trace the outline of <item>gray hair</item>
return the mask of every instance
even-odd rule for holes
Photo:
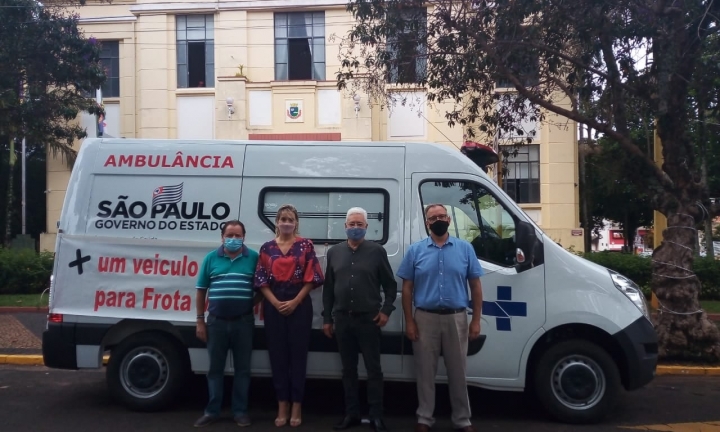
[[[356,214],[360,214],[362,215],[365,222],[366,223],[368,222],[367,215],[367,211],[364,209],[360,207],[353,207],[348,210],[346,217],[346,223],[347,221],[351,215]]]

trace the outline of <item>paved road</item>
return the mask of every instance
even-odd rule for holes
[[[169,411],[151,414],[130,412],[112,402],[106,391],[103,371],[60,371],[37,367],[0,366],[0,429],[4,432],[72,432],[83,431],[126,432],[130,430],[140,432],[190,431],[194,420],[201,414],[206,399],[205,382],[200,376],[192,380],[177,406]],[[536,432],[555,431],[623,431],[617,426],[634,426],[664,423],[707,422],[720,420],[720,412],[717,408],[720,397],[720,378],[672,377],[659,377],[648,387],[636,392],[624,394],[615,412],[604,424],[582,427],[558,424],[550,421],[521,394],[501,393],[471,389],[474,423],[479,430]],[[335,381],[308,381],[309,399],[306,403],[304,424],[298,429],[308,431],[329,430],[342,411],[342,393],[340,383]],[[393,431],[412,431],[414,419],[413,414],[416,402],[414,385],[393,383],[386,386],[387,425]],[[273,393],[267,378],[253,381],[251,392],[251,410],[255,423],[249,430],[273,432],[274,404]],[[451,430],[448,418],[450,410],[445,387],[439,387],[437,414],[442,418],[434,430]],[[225,431],[238,430],[230,420],[204,429],[210,431]],[[707,431],[720,429],[698,428],[685,430]]]

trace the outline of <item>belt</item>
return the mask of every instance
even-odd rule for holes
[[[350,316],[361,316],[371,314],[377,314],[377,311],[373,312],[363,311],[353,311],[339,310],[334,312],[341,315]]]
[[[225,321],[236,321],[253,314],[253,313],[252,309],[250,312],[244,314],[226,317],[224,316],[220,316],[212,314],[208,315],[212,316],[217,319]]]
[[[420,310],[424,312],[435,314],[444,315],[456,314],[461,312],[465,312],[468,310],[465,308],[459,308],[455,309],[447,308],[432,309],[428,309],[417,307],[416,309]]]

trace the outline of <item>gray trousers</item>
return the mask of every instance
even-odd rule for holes
[[[449,315],[442,315],[416,310],[414,318],[418,329],[419,337],[417,341],[413,342],[413,348],[419,405],[417,411],[418,422],[432,427],[435,421],[433,416],[435,405],[435,380],[437,372],[438,359],[442,347],[444,363],[447,371],[450,400],[452,408],[452,422],[454,427],[459,428],[471,425],[471,412],[466,380],[466,362],[468,346],[468,325],[467,314],[463,312]]]

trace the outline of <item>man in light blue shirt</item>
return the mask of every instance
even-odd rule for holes
[[[441,347],[448,376],[453,426],[465,432],[472,432],[471,415],[466,379],[466,359],[469,339],[479,338],[482,301],[482,291],[480,277],[484,274],[472,246],[466,241],[450,236],[447,232],[451,218],[442,204],[430,204],[425,209],[426,225],[430,231],[430,237],[413,244],[409,248],[397,273],[403,279],[402,292],[402,302],[406,324],[406,335],[413,343],[418,399],[416,432],[426,432],[434,425],[435,391],[435,378]],[[468,326],[467,309],[471,305],[474,312]],[[468,296],[468,283],[471,289],[472,303]],[[413,316],[413,302],[417,310]]]

